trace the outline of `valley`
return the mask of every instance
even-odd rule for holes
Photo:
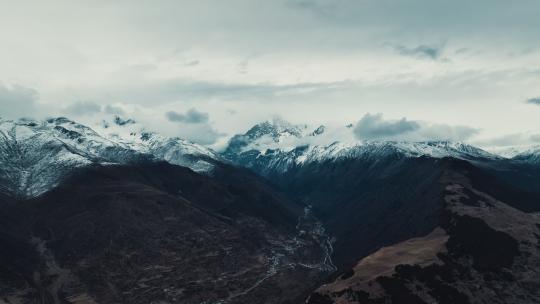
[[[265,123],[231,140],[230,147],[221,153],[175,138],[168,138],[147,132],[130,130],[125,137],[103,134],[63,117],[42,122],[34,121],[2,122],[0,197],[3,208],[0,214],[0,304],[32,303],[160,303],[308,303],[312,304],[351,303],[533,303],[539,301],[537,270],[539,266],[538,226],[540,171],[535,162],[525,162],[522,154],[515,159],[501,157],[466,144],[447,142],[400,143],[391,141],[265,149],[262,142],[281,143],[282,138],[322,136],[325,130]]]

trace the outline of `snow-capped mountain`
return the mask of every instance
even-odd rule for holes
[[[275,119],[257,124],[251,128],[244,134],[239,134],[234,136],[230,139],[229,144],[223,154],[233,158],[238,154],[252,150],[264,151],[273,147],[286,147],[290,149],[294,148],[297,140],[309,136],[317,136],[323,134],[325,130],[325,126],[320,126],[314,130],[309,129],[307,125],[294,125],[281,119],[275,118]]]
[[[189,167],[196,171],[209,171],[212,167],[211,161],[220,158],[211,150],[178,138],[167,138],[148,132],[130,132],[126,135],[110,134],[106,135],[98,133],[91,128],[68,119],[61,117],[41,121],[22,119],[17,121],[5,120],[0,120],[0,179],[2,187],[0,192],[23,197],[30,197],[39,195],[56,186],[64,177],[78,168],[94,164],[119,164],[152,159],[165,160],[171,163]],[[115,119],[115,123],[119,126],[123,125],[124,120]]]
[[[461,143],[442,141],[431,141],[429,142],[363,142],[351,144],[338,143],[338,142],[329,145],[317,146],[301,146],[289,151],[277,150],[267,150],[263,152],[252,150],[240,153],[234,161],[247,167],[262,169],[262,172],[271,171],[284,172],[296,166],[300,166],[311,163],[352,159],[370,161],[377,161],[389,157],[397,157],[416,158],[421,156],[436,158],[450,157],[472,161],[479,160],[500,159],[502,158],[472,146]]]
[[[211,149],[178,137],[166,137],[145,128],[132,119],[123,119],[118,116],[114,116],[112,124],[103,120],[99,133],[109,140],[119,144],[139,153],[150,156],[155,159],[160,160],[164,160],[172,164],[188,167],[196,172],[205,173],[212,171],[214,161],[218,160],[223,161],[219,154]]]
[[[535,165],[540,165],[540,146],[536,145],[537,146],[533,146],[526,148],[528,149],[524,149],[512,157],[513,160],[524,163]]]
[[[284,172],[295,166],[299,166],[310,163],[341,160],[346,159],[376,160],[391,156],[414,158],[423,156],[435,158],[450,157],[472,161],[479,160],[490,160],[503,159],[501,157],[470,145],[458,142],[442,141],[409,142],[387,141],[367,141],[333,142],[325,145],[323,141],[305,139],[310,136],[320,137],[325,131],[325,127],[321,126],[312,131],[305,125],[292,125],[282,121],[276,122],[266,122],[258,124],[242,135],[237,135],[233,137],[224,153],[224,156],[241,165],[255,169],[264,173],[270,171]]]
[[[486,149],[494,154],[513,160],[517,162],[522,163],[533,165],[537,165],[540,164],[540,145],[516,145],[518,146],[513,146],[497,147]]]
[[[104,121],[98,126],[92,128],[63,117],[49,119],[42,121],[23,119],[17,121],[0,120],[0,179],[2,186],[1,192],[26,197],[36,196],[52,188],[75,169],[93,164],[121,164],[145,160],[164,160],[170,163],[188,167],[195,171],[204,173],[211,172],[216,161],[229,160],[239,165],[250,168],[264,175],[269,172],[285,172],[292,168],[312,163],[353,159],[375,162],[388,157],[409,158],[416,158],[424,156],[435,158],[451,157],[470,161],[499,160],[503,158],[467,144],[444,141],[412,142],[339,141],[329,143],[328,139],[335,139],[325,126],[311,128],[306,125],[294,125],[278,119],[257,124],[244,134],[232,137],[227,148],[221,155],[208,148],[177,137],[167,137],[147,130],[131,119],[123,119],[117,116],[110,121]],[[513,159],[520,162],[540,164],[540,150],[531,148],[516,155]]]
[[[490,147],[486,147],[485,150],[491,153],[507,158],[511,159],[520,154],[525,153],[529,153],[532,151],[536,150],[540,150],[540,146],[536,145],[512,145],[508,146],[502,146]]]

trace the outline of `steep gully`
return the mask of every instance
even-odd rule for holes
[[[265,274],[252,285],[245,289],[231,294],[227,298],[211,303],[204,302],[200,304],[226,304],[232,301],[248,294],[258,288],[266,281],[284,270],[300,267],[331,273],[337,270],[332,260],[333,249],[331,239],[327,234],[323,225],[314,215],[309,204],[304,209],[303,214],[298,218],[298,222],[296,226],[297,234],[290,244],[275,243],[272,251],[272,255],[267,258],[268,268]],[[305,239],[315,240],[323,254],[315,261],[309,257],[305,257],[300,261],[287,261],[288,257],[301,255],[302,249],[305,249],[306,244]],[[226,276],[218,278],[218,280],[226,279]],[[234,274],[235,276],[241,274]]]

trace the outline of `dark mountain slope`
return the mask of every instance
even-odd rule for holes
[[[540,220],[533,214],[528,214],[510,206],[511,202],[500,200],[473,186],[478,183],[491,189],[498,187],[499,180],[492,177],[479,183],[476,178],[489,176],[467,163],[447,160],[446,168],[438,180],[444,187],[443,199],[444,207],[440,215],[438,225],[431,233],[383,248],[361,260],[357,265],[334,282],[321,287],[309,299],[309,303],[511,303],[540,303],[540,276],[538,272],[540,265]]]
[[[476,160],[472,162],[458,160],[454,158],[410,157],[398,151],[384,154],[370,155],[360,158],[343,158],[309,162],[290,166],[286,171],[258,169],[263,174],[282,190],[313,206],[313,210],[322,221],[329,233],[334,239],[334,262],[339,266],[349,266],[359,258],[368,254],[381,247],[414,237],[427,234],[437,226],[444,204],[443,197],[444,187],[439,181],[442,174],[449,168],[460,168],[469,172],[475,187],[502,200],[510,202],[512,206],[526,212],[540,211],[540,204],[538,198],[540,194],[534,186],[534,180],[540,180],[539,173],[525,170],[511,161],[495,159]],[[516,177],[525,180],[529,176],[529,184],[515,182]]]
[[[540,167],[536,166],[517,162],[511,160],[507,160],[491,164],[483,168],[484,170],[475,172],[478,176],[472,179],[475,184],[475,186],[504,201],[512,203],[514,207],[526,212],[535,212],[540,211],[540,205],[537,198],[540,196]],[[497,180],[497,187],[492,187],[490,184],[494,176]]]
[[[314,210],[332,236],[336,238],[334,246],[335,252],[334,260],[341,265],[347,265],[359,257],[367,254],[383,245],[391,244],[415,235],[422,235],[432,230],[436,226],[437,215],[442,207],[440,196],[442,188],[435,182],[442,172],[442,166],[438,166],[438,160],[427,158],[411,159],[395,156],[375,162],[351,160],[318,164],[310,164],[277,179],[285,190],[313,205]]]
[[[78,172],[59,187],[34,200],[11,203],[13,209],[1,211],[2,223],[10,228],[2,231],[1,268],[9,270],[0,276],[0,299],[7,303],[161,303],[200,303],[205,301],[225,303],[283,303],[306,294],[329,268],[324,262],[326,252],[318,239],[309,233],[299,237],[295,228],[304,211],[254,176],[240,177],[243,172],[226,166],[220,168],[219,177],[211,178],[197,174],[188,169],[163,163],[148,163],[128,166],[97,166]]]
[[[214,162],[215,168],[211,178],[194,172],[188,168],[172,165],[165,162],[148,162],[124,166],[92,167],[82,170],[70,177],[63,187],[70,188],[72,184],[85,184],[101,180],[119,180],[132,183],[143,184],[172,195],[181,197],[197,203],[196,206],[225,216],[234,217],[241,214],[264,219],[278,227],[289,229],[294,229],[297,219],[303,213],[303,206],[270,186],[262,178],[247,170],[220,163]]]
[[[32,283],[33,270],[40,267],[40,263],[38,255],[34,248],[29,242],[30,234],[27,229],[21,229],[21,223],[26,218],[27,214],[21,211],[14,201],[6,197],[0,197],[0,204],[3,208],[0,208],[0,295],[5,295],[11,294],[17,290],[23,290],[27,288],[33,288]],[[0,296],[0,303],[2,303],[2,297]]]

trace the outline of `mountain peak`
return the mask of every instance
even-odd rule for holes
[[[540,165],[540,145],[536,145],[536,146],[529,147],[529,148],[515,155],[512,159],[522,162],[531,164]]]
[[[251,139],[258,139],[262,137],[267,136],[276,142],[279,142],[280,138],[286,136],[291,136],[300,137],[304,134],[302,133],[307,129],[307,125],[295,125],[288,122],[282,119],[278,118],[274,118],[273,120],[268,120],[257,124],[248,130],[244,135]]]
[[[326,127],[323,125],[319,125],[321,126],[317,127],[314,131],[309,134],[311,136],[317,136],[322,134],[326,131]]]
[[[250,149],[259,147],[265,150],[268,143],[279,143],[289,138],[300,138],[307,135],[307,125],[294,125],[280,118],[275,118],[257,124],[250,128],[246,133],[233,136],[230,140],[224,154],[232,157],[233,155]]]
[[[135,120],[128,118],[129,119],[124,119],[117,115],[114,118],[114,123],[119,126],[122,126],[131,124],[135,124],[136,122]]]

